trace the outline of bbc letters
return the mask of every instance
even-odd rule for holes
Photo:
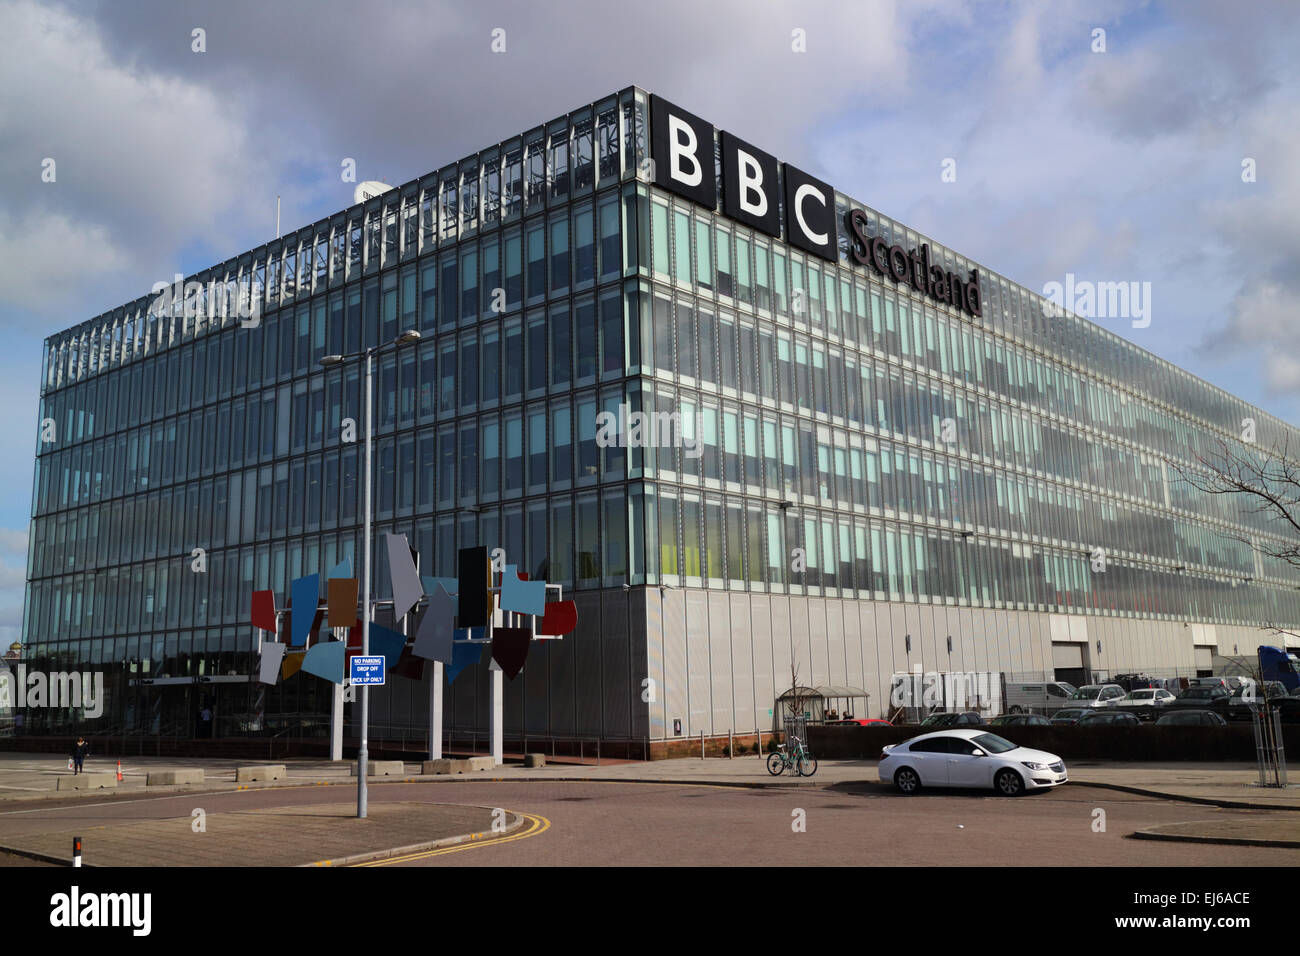
[[[722,212],[729,217],[776,238],[783,238],[792,246],[835,263],[840,249],[833,191],[829,185],[751,145],[727,131],[720,132]],[[718,174],[714,159],[714,126],[653,94],[650,103],[651,129],[650,141],[655,185],[711,209],[717,208]],[[973,316],[983,315],[978,270],[973,269],[965,276],[949,271],[932,260],[928,243],[911,250],[867,234],[868,217],[862,209],[850,209],[843,215],[849,262],[858,265],[871,265],[878,274],[912,286],[915,291]]]

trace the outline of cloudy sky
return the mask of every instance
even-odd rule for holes
[[[1031,288],[1078,279],[1151,282],[1151,322],[1102,321],[1121,335],[1293,423],[1300,421],[1300,364],[1290,323],[1300,299],[1300,57],[1295,57],[1300,4],[1201,0],[963,4],[931,0],[780,3],[775,0],[657,0],[652,4],[551,0],[509,3],[259,0],[124,2],[0,0],[0,403],[0,639],[7,644],[20,625],[42,338],[148,292],[153,282],[201,269],[273,237],[278,193],[286,232],[350,204],[352,185],[339,179],[342,158],[355,158],[359,176],[400,183],[630,84],[644,86]],[[55,159],[55,182],[40,178],[46,158]],[[492,34],[505,30],[505,52],[492,52]],[[205,30],[205,52],[193,51],[195,29]]]

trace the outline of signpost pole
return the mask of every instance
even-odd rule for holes
[[[366,350],[365,391],[364,517],[362,656],[369,656],[370,621],[372,612],[371,599],[371,556],[372,490],[371,483],[372,461],[372,350]],[[358,818],[367,818],[367,781],[368,759],[369,705],[370,686],[365,683],[361,689],[361,723],[358,762]]]

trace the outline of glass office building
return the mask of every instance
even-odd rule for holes
[[[1277,530],[1224,498],[1199,495],[1177,474],[1254,418],[1261,443],[1294,433],[1291,427],[1078,316],[1047,317],[1042,297],[835,192],[836,214],[862,207],[868,234],[930,255],[963,276],[978,267],[982,315],[973,316],[853,263],[843,226],[834,263],[657,187],[648,171],[650,96],[630,88],[190,277],[169,306],[148,295],[46,340],[22,657],[30,669],[105,671],[110,701],[97,729],[69,710],[29,711],[26,732],[228,737],[324,732],[329,685],[300,673],[271,686],[256,684],[258,633],[248,624],[251,591],[271,587],[284,605],[290,580],[359,553],[362,445],[341,440],[345,419],[362,422],[361,362],[323,369],[320,358],[393,341],[402,329],[420,329],[423,339],[376,360],[374,479],[377,597],[387,597],[382,532],[407,533],[426,574],[455,576],[457,548],[484,544],[576,598],[580,626],[565,640],[535,644],[523,673],[506,687],[506,736],[646,741],[770,728],[796,658],[800,683],[863,689],[872,715],[887,711],[890,674],[912,668],[1088,677],[1126,671],[1195,674],[1216,650],[1260,644],[1262,624],[1300,625],[1296,574],[1244,544]],[[375,736],[419,736],[426,724],[427,678],[412,670],[372,696]],[[485,666],[467,668],[446,692],[446,728],[463,735],[487,729]],[[627,440],[636,411],[678,417],[672,441]]]

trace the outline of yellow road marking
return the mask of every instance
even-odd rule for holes
[[[524,831],[480,840],[481,834],[474,834],[470,841],[458,844],[405,855],[355,864],[358,867],[377,867],[420,860],[484,846],[495,845],[524,839],[544,833],[551,825],[549,819],[529,813],[519,813],[530,825]]]

